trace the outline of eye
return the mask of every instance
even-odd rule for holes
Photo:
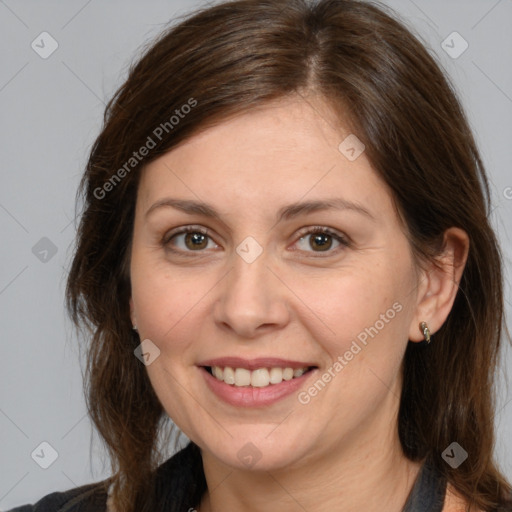
[[[347,238],[340,234],[333,231],[328,228],[320,226],[315,226],[302,232],[300,238],[296,243],[298,249],[306,252],[335,253],[343,247],[348,247],[350,244]]]
[[[211,249],[219,246],[210,238],[210,237],[206,229],[195,226],[188,226],[177,231],[174,231],[168,234],[162,242],[164,246],[175,252],[197,252],[206,249]]]

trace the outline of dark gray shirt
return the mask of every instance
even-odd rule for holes
[[[109,480],[83,486],[64,492],[58,492],[50,494],[44,497],[34,505],[26,505],[12,509],[6,512],[106,512],[107,491]],[[427,460],[423,465],[418,475],[402,512],[441,512],[443,508],[447,484],[445,479]],[[178,465],[179,453],[166,462],[164,466],[174,462]],[[512,508],[501,508],[495,512],[512,512]]]

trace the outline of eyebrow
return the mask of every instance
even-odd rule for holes
[[[333,198],[335,199],[319,200],[293,203],[285,206],[280,209],[277,214],[277,222],[288,220],[303,214],[331,209],[344,210],[349,210],[363,215],[374,221],[377,219],[363,206],[357,203],[340,198]],[[186,200],[171,198],[165,198],[156,202],[149,208],[145,214],[146,218],[154,211],[163,207],[171,207],[189,214],[197,214],[221,221],[221,215],[214,207],[206,203],[192,200]]]

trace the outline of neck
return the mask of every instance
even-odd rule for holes
[[[395,412],[394,422],[389,418],[375,419],[374,424],[366,429],[360,429],[334,447],[330,446],[316,459],[301,461],[283,468],[269,471],[249,471],[228,467],[208,453],[203,452],[203,464],[208,488],[199,507],[199,512],[214,512],[240,510],[251,512],[262,512],[270,509],[291,512],[307,510],[311,512],[340,512],[379,511],[401,512],[421,467],[421,463],[410,462],[403,454],[397,433]]]

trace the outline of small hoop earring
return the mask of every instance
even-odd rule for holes
[[[133,329],[134,331],[138,332],[137,326],[135,325],[134,324]]]
[[[429,344],[431,340],[431,336],[429,328],[427,323],[425,322],[421,322],[419,325],[419,327],[423,334],[425,342],[428,344]]]

